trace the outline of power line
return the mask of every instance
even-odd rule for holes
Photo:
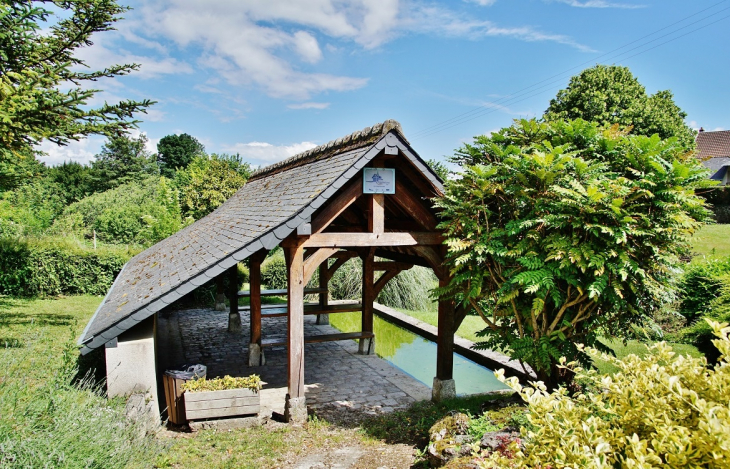
[[[429,136],[498,110],[508,104],[514,104],[539,94],[545,89],[564,79],[566,74],[589,63],[593,63],[601,58],[613,55],[613,59],[627,60],[636,56],[654,49],[716,23],[727,19],[730,15],[711,22],[637,53],[626,57],[621,57],[627,53],[644,47],[661,39],[672,35],[682,30],[711,18],[722,12],[730,10],[730,7],[721,9],[663,35],[642,43],[637,46],[614,55],[614,53],[675,26],[729,1],[723,0],[661,28],[653,32],[580,64],[521,89],[490,104],[480,106],[441,122],[425,128],[411,135],[412,140]]]

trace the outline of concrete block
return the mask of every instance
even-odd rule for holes
[[[235,333],[242,333],[242,325],[241,320],[240,313],[233,313],[229,315],[228,328],[228,332]]]
[[[249,367],[264,366],[265,364],[265,357],[263,349],[260,345],[252,342],[249,346]]]
[[[224,293],[220,293],[216,295],[215,304],[215,310],[218,311],[225,311],[227,308],[225,303],[225,299],[226,297]]]
[[[358,345],[358,354],[363,355],[375,355],[375,337],[368,339],[360,339]]]
[[[316,324],[319,325],[329,325],[330,323],[329,318],[329,314],[318,314],[317,317]]]
[[[154,408],[157,408],[157,400],[158,396],[155,351],[155,331],[154,318],[150,317],[118,337],[116,346],[105,347],[105,355],[107,371],[107,391],[109,397],[126,396],[139,393],[147,395],[150,400],[154,401]]]
[[[306,422],[307,418],[306,398],[304,396],[297,398],[292,398],[287,393],[286,397],[284,418],[287,422],[297,424],[302,424]]]
[[[448,399],[456,397],[455,381],[453,379],[445,380],[440,380],[439,378],[435,377],[433,381],[432,394],[432,401],[438,402],[444,399]]]

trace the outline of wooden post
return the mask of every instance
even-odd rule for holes
[[[237,264],[228,269],[229,285],[229,300],[230,304],[228,328],[228,332],[235,333],[240,333],[242,330],[240,314],[238,308],[238,289],[239,285]]]
[[[327,258],[319,267],[319,288],[328,289],[329,281],[329,261]],[[326,291],[319,294],[319,305],[321,310],[327,309],[328,305],[329,293]],[[316,324],[321,325],[329,325],[329,314],[318,314]]]
[[[216,286],[215,309],[217,311],[225,311],[226,309],[225,303],[225,299],[224,278],[221,274],[216,279]]]
[[[266,255],[265,251],[260,251],[251,256],[250,261],[250,270],[249,274],[250,280],[250,333],[249,356],[249,366],[261,366],[265,364],[265,358],[263,350],[261,346],[262,332],[261,309],[261,265]]]
[[[440,300],[438,304],[438,326],[437,349],[437,368],[432,390],[432,400],[437,401],[456,396],[455,385],[453,378],[454,328],[454,322],[455,306],[453,300]],[[439,287],[444,287],[450,283],[448,279],[443,278],[439,280]]]
[[[304,293],[304,274],[303,269],[304,261],[303,257],[304,249],[301,243],[294,246],[285,248],[288,277],[288,382],[288,392],[285,405],[285,419],[290,422],[301,423],[306,421],[307,415],[304,391],[304,311],[303,307]]]
[[[368,221],[368,225],[370,233],[380,234],[384,233],[384,194],[371,194]]]
[[[362,325],[362,332],[373,332],[373,304],[375,299],[374,278],[374,249],[370,248],[362,258],[363,266],[362,300],[362,317],[361,321]],[[360,339],[358,353],[363,354],[369,354],[374,353],[374,339]]]

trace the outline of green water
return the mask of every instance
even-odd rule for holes
[[[396,325],[390,323],[376,315],[374,319],[375,351],[377,355],[431,388],[436,373],[436,358],[437,348],[436,344]],[[482,393],[497,390],[508,389],[504,384],[497,380],[492,371],[460,355],[454,353],[454,376],[458,396]],[[330,321],[332,326],[344,332],[353,332],[361,330],[361,313],[339,313],[330,315]]]

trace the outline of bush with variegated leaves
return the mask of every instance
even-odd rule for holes
[[[511,459],[496,453],[481,462],[481,467],[578,468],[727,468],[730,464],[730,343],[728,336],[730,329],[727,324],[707,321],[719,338],[713,342],[723,355],[715,367],[707,367],[706,360],[676,355],[666,343],[653,344],[644,358],[631,355],[620,360],[591,349],[586,350],[591,357],[609,361],[621,370],[611,376],[574,367],[578,378],[591,390],[571,396],[563,387],[549,394],[542,383],[529,387],[521,387],[515,378],[502,379],[519,393],[528,404],[528,419],[534,427],[533,431],[523,430],[524,449],[514,448],[515,457]]]

